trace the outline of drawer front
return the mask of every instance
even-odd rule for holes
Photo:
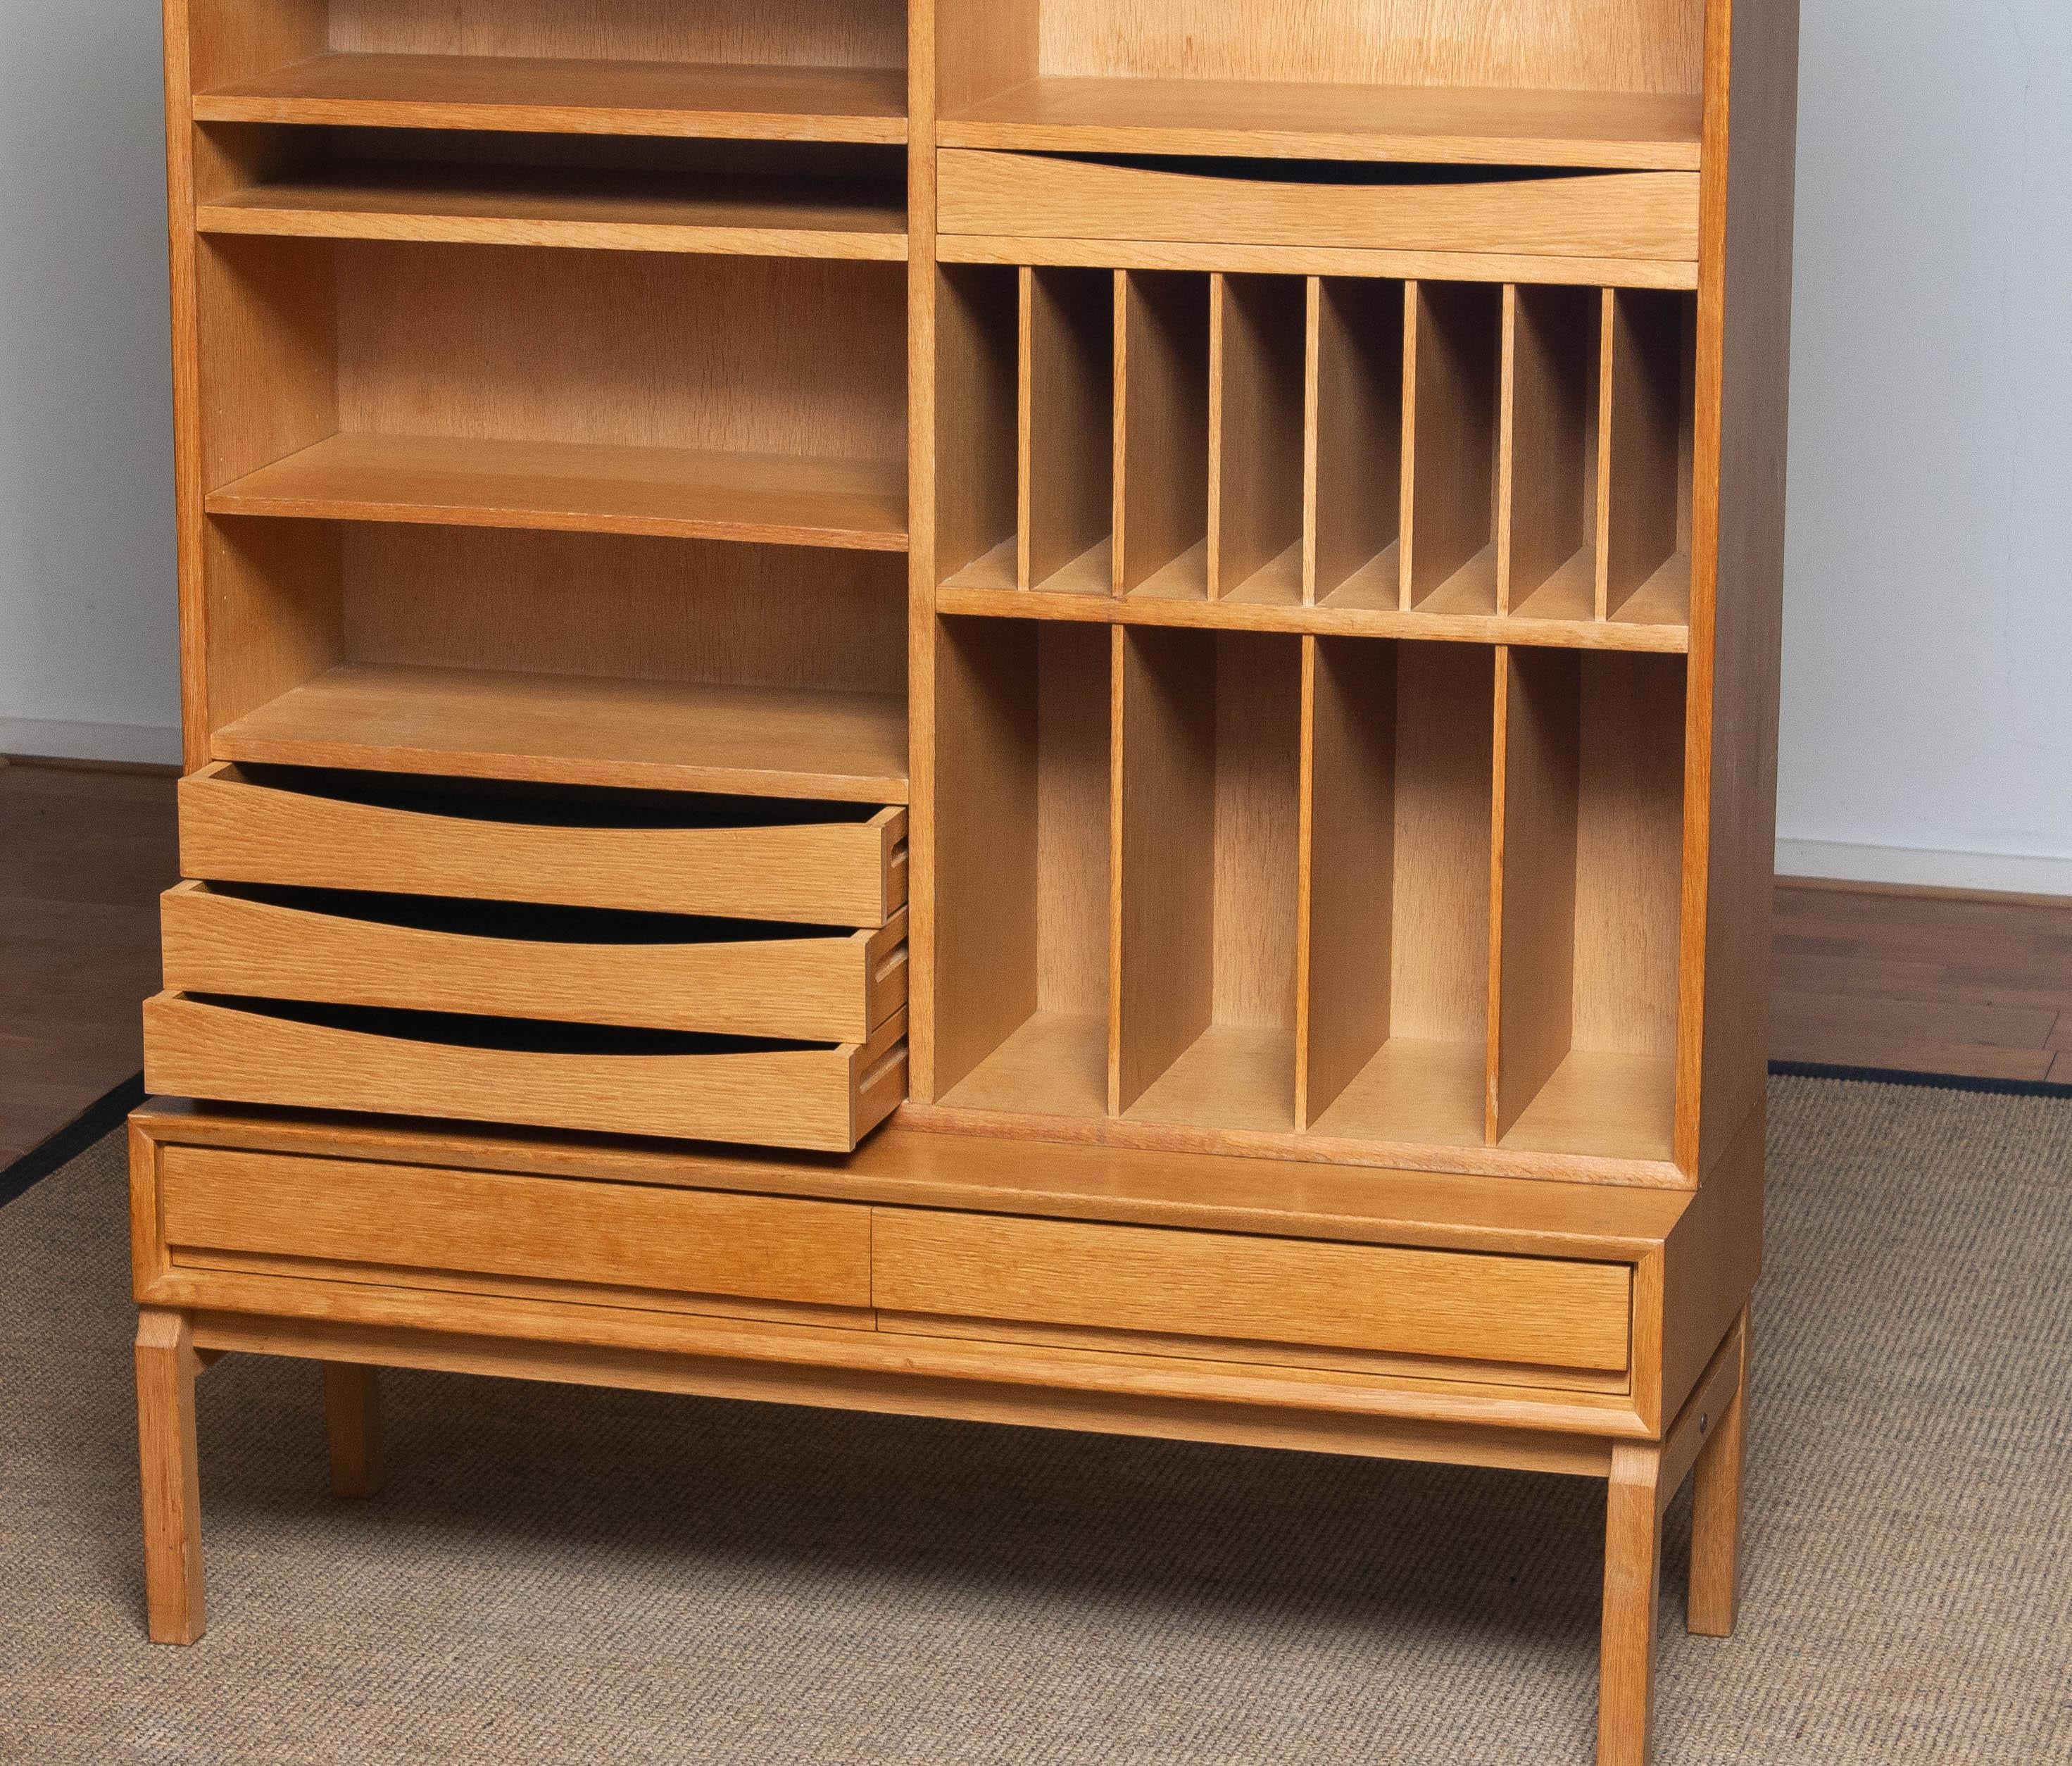
[[[906,1094],[906,1012],[897,1011],[866,1044],[828,1046],[771,1044],[742,1048],[672,1032],[616,1031],[320,1007],[262,1007],[165,993],[145,1005],[146,1085],[155,1094],[269,1105],[408,1115],[847,1152]]]
[[[831,1043],[861,1043],[906,1000],[905,909],[879,931],[729,940],[721,923],[716,937],[649,942],[643,916],[602,916],[606,935],[578,943],[532,936],[533,927],[581,928],[584,912],[361,896],[346,912],[302,906],[294,898],[262,899],[189,882],[161,899],[165,986],[176,991],[426,1011],[442,1011]],[[656,927],[709,928],[713,923],[661,920]],[[416,915],[416,922],[395,918],[390,907]],[[525,928],[500,937],[494,928],[508,924]]]
[[[658,1188],[171,1146],[162,1151],[159,1178],[163,1240],[174,1265],[239,1266],[236,1260],[294,1259],[377,1269],[465,1278],[522,1294],[528,1283],[549,1283],[689,1296],[714,1296],[862,1311],[869,1307],[869,1229],[865,1210],[840,1204]]]
[[[1262,172],[1206,172],[1020,154],[948,150],[939,154],[939,224],[943,233],[1267,245],[1687,261],[1698,256],[1699,177],[1695,173],[1605,172],[1466,178],[1460,181],[1311,182]]]
[[[257,780],[233,766],[217,764],[182,781],[179,794],[182,871],[197,879],[450,896],[868,928],[881,927],[906,899],[905,810],[859,811],[869,819],[730,825],[562,825],[407,808]]]
[[[1628,1266],[881,1208],[874,1224],[874,1302],[882,1311],[1023,1325],[1611,1373],[1628,1366],[1631,1275]]]

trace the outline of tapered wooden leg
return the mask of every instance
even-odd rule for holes
[[[199,1370],[189,1319],[184,1314],[146,1308],[140,1315],[136,1355],[148,1630],[153,1642],[189,1645],[200,1638],[206,1624],[195,1402],[195,1378]]]
[[[1740,1373],[1729,1400],[1712,1425],[1695,1466],[1692,1555],[1687,1616],[1688,1630],[1699,1635],[1724,1637],[1732,1635],[1737,1619],[1740,1533],[1749,1344],[1749,1317],[1745,1310],[1736,1328],[1741,1337]]]
[[[1655,1653],[1661,1561],[1661,1450],[1652,1445],[1615,1444],[1609,1486],[1601,1642],[1598,1760],[1601,1766],[1645,1766],[1651,1752]]]
[[[382,1476],[380,1428],[378,1393],[374,1369],[355,1365],[328,1362],[323,1364],[324,1397],[331,1482],[334,1494],[343,1499],[371,1496],[379,1489]]]

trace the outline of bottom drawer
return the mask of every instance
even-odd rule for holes
[[[1157,1339],[1160,1352],[1228,1356],[1235,1345],[1281,1345],[1289,1349],[1412,1356],[1611,1376],[1627,1369],[1632,1275],[1628,1266],[1058,1221],[880,1208],[874,1226],[873,1298],[881,1313],[957,1322],[949,1335],[1028,1336],[1045,1328]]]
[[[244,1103],[481,1121],[592,1131],[848,1152],[904,1097],[906,1080],[904,1009],[894,1013],[867,1042],[828,1046],[359,1008],[277,1005],[165,993],[145,1005],[146,1085],[153,1093]]]

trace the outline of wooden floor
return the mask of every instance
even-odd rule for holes
[[[157,985],[157,895],[177,879],[173,780],[163,776],[72,769],[0,763],[0,1167],[58,1130],[141,1067],[138,1005]],[[1790,885],[1779,888],[1774,963],[1773,1057],[1785,1060],[2072,1083],[2072,906],[1947,899]]]

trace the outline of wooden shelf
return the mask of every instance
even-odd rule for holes
[[[1507,1150],[1667,1161],[1673,1154],[1675,1068],[1674,1057],[1623,1054],[1572,1049],[1501,1143]]]
[[[211,751],[217,760],[587,785],[633,787],[898,805],[908,801],[906,704],[898,696],[767,687],[729,687],[597,677],[349,664],[335,666],[216,731]]]
[[[1211,1023],[1124,1114],[1129,1122],[1175,1123],[1197,1128],[1289,1134],[1294,1130],[1294,1039],[1293,1031],[1281,1027]]]
[[[239,480],[207,498],[209,513],[670,537],[883,551],[902,551],[907,544],[904,462],[831,460],[680,449],[352,433],[335,435]]]
[[[1681,171],[1700,166],[1700,106],[1696,97],[1605,92],[1550,92],[1236,80],[1053,76],[1034,79],[968,106],[939,123],[936,138],[943,146],[1083,153],[1149,154]]]
[[[343,163],[310,179],[264,183],[230,192],[199,206],[196,224],[203,233],[383,240],[901,261],[908,257],[903,191],[862,179],[709,179],[687,191],[684,179],[619,172],[457,165],[421,167]]]
[[[1478,1147],[1484,1142],[1487,1051],[1484,1041],[1455,1042],[1392,1037],[1309,1129],[1324,1138]]]
[[[1041,1011],[1030,1017],[942,1100],[946,1108],[992,1113],[1089,1118],[1103,1117],[1107,1105],[1107,1023],[1103,1015]]]
[[[758,66],[597,60],[366,53],[327,53],[195,95],[193,115],[199,121],[902,145],[907,138],[904,72],[898,68]]]

